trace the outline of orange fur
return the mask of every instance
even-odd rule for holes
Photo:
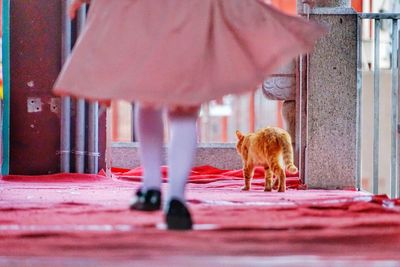
[[[266,127],[254,133],[250,133],[246,135],[237,130],[236,133],[238,141],[236,146],[237,150],[243,161],[243,174],[245,181],[242,190],[250,190],[254,169],[255,166],[260,166],[264,167],[265,173],[265,191],[271,191],[273,186],[273,175],[276,175],[276,181],[279,192],[285,192],[286,188],[286,174],[280,163],[280,157],[282,157],[287,170],[291,173],[297,173],[297,168],[293,163],[293,149],[291,143],[291,136],[284,130],[277,127]]]

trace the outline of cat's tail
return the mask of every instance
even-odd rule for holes
[[[289,134],[284,134],[286,135],[285,138],[282,138],[280,139],[281,145],[283,149],[282,156],[283,154],[283,160],[286,167],[286,169],[288,172],[293,174],[298,172],[298,170],[296,166],[294,165],[293,160],[294,156],[293,155],[293,150],[291,142],[291,138]]]

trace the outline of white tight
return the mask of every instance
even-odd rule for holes
[[[197,111],[192,112],[169,112],[170,132],[170,140],[168,148],[169,186],[166,202],[167,203],[173,198],[185,202],[185,187],[188,176],[192,167],[197,145],[196,123],[197,117]],[[163,141],[163,132],[162,109],[144,106],[137,103],[135,111],[136,134],[139,141],[139,153],[143,170],[143,182],[142,189],[144,192],[150,189],[160,189],[161,185],[161,176],[160,167],[162,163]]]

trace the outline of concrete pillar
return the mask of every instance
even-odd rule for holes
[[[332,8],[336,7],[339,8],[351,8],[351,0],[314,0],[315,2],[315,8],[322,7],[327,7]],[[303,13],[303,1],[305,0],[297,0],[297,9],[299,14]]]
[[[349,0],[317,0],[315,7],[311,10],[310,19],[329,26],[330,33],[318,42],[313,53],[309,56],[307,99],[307,142],[305,164],[305,181],[310,188],[338,189],[349,188],[354,188],[359,165],[357,154],[358,115],[357,72],[357,30],[358,18],[355,12],[351,9]]]
[[[351,6],[351,1],[349,0],[317,0],[316,3],[316,7],[339,7],[350,8]]]

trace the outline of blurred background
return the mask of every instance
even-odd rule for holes
[[[269,125],[289,129],[282,115],[283,101],[266,99],[260,87],[256,92],[237,96],[228,95],[223,98],[207,103],[202,106],[198,123],[199,143],[236,143],[235,130],[239,129],[244,132],[250,132]],[[373,58],[374,22],[370,20],[362,20],[362,99],[362,187],[371,192],[373,127]],[[381,39],[380,65],[381,69],[380,122],[380,145],[379,188],[382,193],[389,193],[390,175],[390,151],[391,145],[390,141],[391,73],[390,69],[392,65],[391,58],[391,33],[392,26],[389,21],[383,21]],[[128,142],[135,141],[134,128],[132,121],[132,103],[122,102],[112,102],[111,115],[112,141],[117,142]],[[389,13],[400,12],[400,0],[352,0],[352,6],[358,12],[384,12]],[[266,0],[265,1],[290,14],[296,14],[296,0]],[[168,125],[166,125],[165,134],[168,139]]]

